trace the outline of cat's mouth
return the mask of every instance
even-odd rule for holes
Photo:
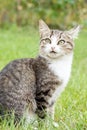
[[[57,54],[57,52],[55,51],[50,51],[51,54]]]
[[[59,54],[55,51],[50,51],[48,55],[46,55],[50,58],[53,58],[54,59],[59,57]]]

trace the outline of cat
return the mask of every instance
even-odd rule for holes
[[[66,87],[70,77],[72,63],[73,57],[74,43],[74,39],[77,37],[80,30],[80,26],[78,26],[68,31],[63,31],[50,29],[46,23],[42,20],[40,20],[39,23],[40,41],[39,50],[39,54],[36,58],[32,58],[28,59],[29,58],[19,59],[15,60],[11,62],[5,67],[1,70],[0,75],[0,110],[3,112],[10,112],[14,111],[16,120],[18,119],[20,120],[24,116],[29,123],[31,119],[32,120],[36,118],[36,116],[37,116],[41,118],[45,118],[46,114],[50,115],[54,121],[54,109],[55,103],[57,99],[63,91],[65,87]]]

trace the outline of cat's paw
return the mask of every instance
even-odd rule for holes
[[[53,126],[56,128],[60,127],[58,126],[60,125],[56,122],[53,122]]]
[[[34,128],[32,129],[34,130],[38,130],[38,128],[36,127]]]

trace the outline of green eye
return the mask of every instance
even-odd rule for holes
[[[62,45],[66,42],[64,40],[60,40],[58,43],[58,44]]]
[[[51,44],[51,41],[48,37],[47,39],[46,37],[45,42]]]

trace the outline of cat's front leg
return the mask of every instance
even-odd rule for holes
[[[47,113],[49,117],[51,117],[52,120],[54,120],[54,116],[55,106],[53,105],[47,109]]]
[[[54,121],[55,108],[55,104],[52,105],[52,106],[47,109],[47,113],[50,118],[51,116],[52,121],[52,125],[57,128],[59,126],[57,122]]]

